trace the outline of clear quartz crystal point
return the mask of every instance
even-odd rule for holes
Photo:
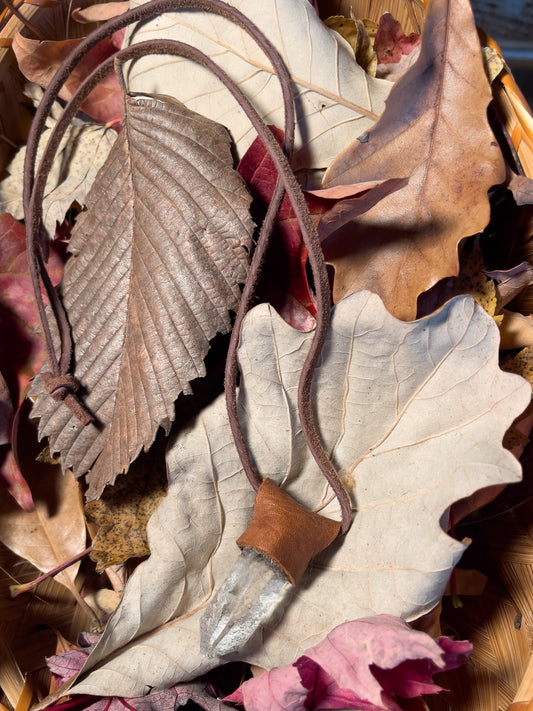
[[[225,580],[201,618],[200,625],[200,649],[202,654],[207,657],[221,656],[240,649],[251,637],[267,617],[273,606],[277,602],[284,587],[290,585],[285,574],[271,560],[252,549],[244,548]]]

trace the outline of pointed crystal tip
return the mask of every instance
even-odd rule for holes
[[[283,588],[289,584],[285,575],[271,560],[252,549],[243,548],[238,559],[201,618],[200,625],[200,650],[203,655],[210,658],[225,655],[238,650],[247,642],[261,625],[278,599]]]

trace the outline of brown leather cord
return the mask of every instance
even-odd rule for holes
[[[69,110],[65,112],[70,118],[61,122],[60,128],[52,134],[34,179],[38,143],[48,115],[59,90],[81,58],[102,39],[133,22],[145,20],[164,12],[185,7],[207,11],[223,16],[240,25],[258,44],[269,57],[280,80],[286,110],[293,112],[290,78],[279,55],[270,43],[247,17],[219,0],[154,0],[148,4],[127,12],[94,31],[69,55],[59,68],[43,96],[32,125],[28,139],[24,171],[23,199],[26,225],[26,235],[29,270],[33,285],[35,298],[48,352],[48,363],[54,383],[47,377],[43,378],[43,382],[49,393],[57,397],[57,392],[68,392],[68,396],[62,400],[84,425],[94,419],[75,394],[77,383],[69,374],[73,351],[69,324],[65,313],[55,291],[47,277],[38,245],[42,213],[42,199],[48,174],[61,138],[70,120],[81,104],[78,92],[69,104]],[[60,358],[57,360],[52,336],[41,292],[40,282],[42,282],[50,302],[60,336]],[[97,83],[93,77],[89,77],[84,89]]]
[[[341,505],[343,533],[349,528],[351,517],[351,505],[347,494],[321,443],[314,425],[311,402],[311,385],[314,368],[327,335],[330,313],[330,296],[329,281],[318,237],[301,190],[284,153],[271,132],[239,88],[212,60],[194,47],[170,40],[153,40],[136,44],[119,52],[114,59],[124,61],[138,58],[148,52],[179,54],[200,63],[214,73],[234,96],[249,119],[270,155],[278,172],[278,183],[260,234],[232,335],[226,371],[226,392],[229,420],[243,466],[252,486],[257,489],[262,480],[252,465],[238,419],[235,392],[238,370],[236,355],[240,325],[251,304],[278,209],[286,190],[302,232],[303,240],[307,248],[315,286],[317,306],[317,323],[310,349],[301,374],[299,390],[299,411],[302,428],[307,443],[320,469],[330,484]],[[189,7],[215,13],[235,21],[249,33],[267,53],[280,79],[286,110],[286,147],[288,154],[292,150],[294,119],[290,79],[281,60],[272,46],[245,16],[218,0],[198,0],[193,3],[186,0],[154,0],[107,23],[87,37],[61,66],[45,93],[38,109],[28,142],[25,166],[24,199],[30,269],[49,353],[51,376],[48,380],[48,388],[59,399],[66,393],[64,401],[70,408],[74,397],[70,389],[76,385],[68,371],[72,353],[70,331],[64,311],[47,278],[43,278],[61,336],[61,357],[57,360],[39,288],[39,270],[42,264],[37,246],[37,237],[41,219],[41,204],[47,174],[62,136],[72,116],[96,82],[92,75],[80,86],[51,135],[34,179],[37,146],[39,137],[58,90],[80,59],[100,40],[128,24],[148,19],[154,15],[184,7]],[[97,71],[104,72],[103,65]]]

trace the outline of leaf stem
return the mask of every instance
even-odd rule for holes
[[[28,592],[39,584],[61,572],[88,556],[92,550],[92,545],[83,551],[51,570],[43,574],[34,580],[24,584],[18,584],[9,586],[10,594],[11,598],[13,599],[24,593]]]

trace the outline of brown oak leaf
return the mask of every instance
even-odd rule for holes
[[[460,240],[484,229],[489,219],[488,189],[505,180],[505,168],[501,152],[487,121],[486,112],[491,93],[483,68],[481,52],[470,5],[466,0],[433,0],[428,9],[419,59],[393,87],[381,118],[370,131],[361,136],[332,163],[325,175],[324,187],[376,179],[409,178],[407,186],[386,196],[373,208],[353,220],[323,243],[326,258],[335,268],[334,297],[336,301],[354,291],[368,288],[380,294],[390,312],[402,319],[415,319],[417,296],[444,277],[457,274],[458,262],[457,245]]]

